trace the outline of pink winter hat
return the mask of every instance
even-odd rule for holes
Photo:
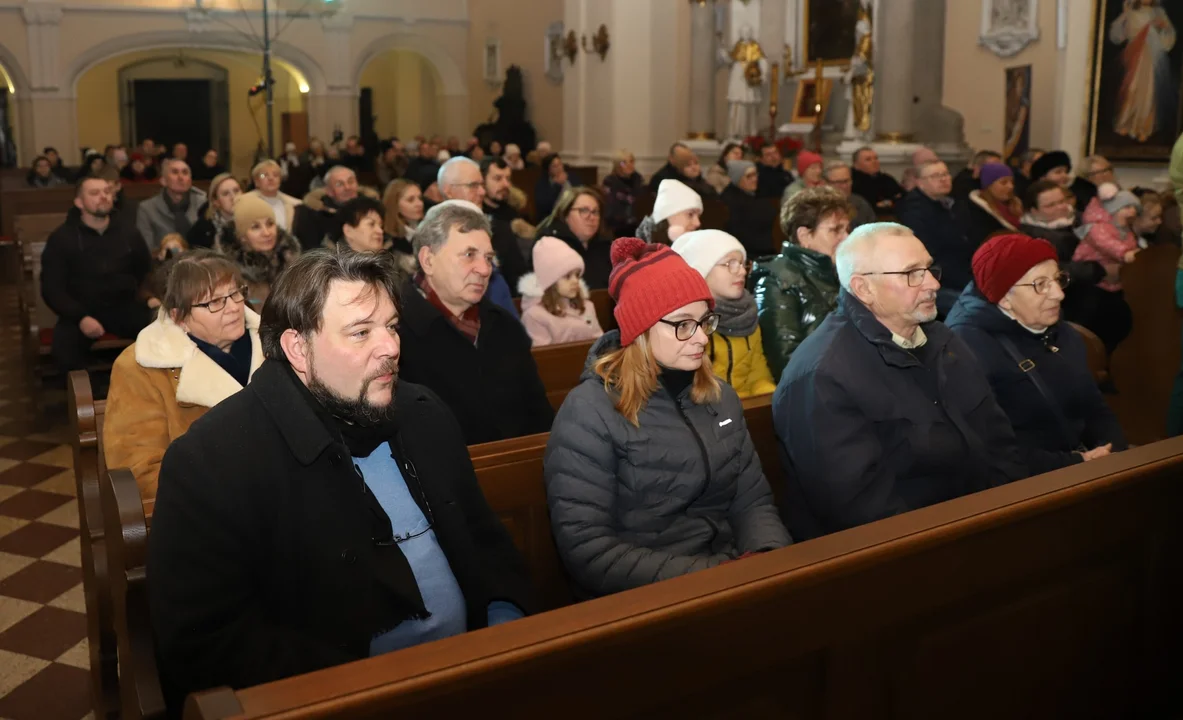
[[[534,269],[539,288],[544,291],[560,279],[575,270],[583,271],[585,267],[584,261],[577,251],[565,242],[555,237],[547,236],[541,238],[534,244],[532,254]]]

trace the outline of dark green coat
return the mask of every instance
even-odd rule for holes
[[[839,283],[834,264],[830,258],[814,251],[786,242],[780,255],[758,261],[753,267],[748,284],[756,299],[765,355],[773,377],[778,380],[794,351],[822,322],[837,306]]]

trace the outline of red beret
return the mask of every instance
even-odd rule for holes
[[[991,303],[997,304],[1023,275],[1034,266],[1048,260],[1058,260],[1056,250],[1048,241],[1016,233],[996,236],[984,243],[975,253],[972,259],[972,269],[975,282],[978,288]]]

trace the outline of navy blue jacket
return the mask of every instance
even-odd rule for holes
[[[922,325],[928,339],[923,347],[909,352],[893,343],[890,331],[860,302],[843,289],[839,296],[839,307],[800,346],[793,355],[773,397],[773,418],[787,475],[783,507],[789,531],[797,541],[824,535],[1010,482],[1029,474],[1021,461],[1011,425],[996,402],[987,380],[969,348],[939,321]]]
[[[968,345],[985,371],[999,404],[1009,417],[1022,453],[1033,474],[1046,472],[1083,461],[1074,451],[1082,448],[1089,449],[1112,442],[1114,451],[1126,450],[1127,444],[1118,421],[1104,400],[1088,367],[1084,341],[1070,324],[1061,322],[1038,336],[1004,314],[972,285],[961,296],[946,321],[950,329]],[[1037,373],[1057,403],[1064,421],[1058,421],[1051,406],[999,341],[999,337],[1009,337],[1023,357],[1036,363],[1030,372]]]
[[[972,257],[976,248],[968,239],[965,231],[964,218],[959,215],[960,209],[952,204],[948,207],[938,200],[933,200],[916,187],[906,194],[897,205],[898,221],[909,228],[924,245],[936,264],[942,268],[941,287],[961,292],[972,279]]]

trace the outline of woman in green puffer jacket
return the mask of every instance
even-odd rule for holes
[[[782,205],[780,222],[787,239],[780,255],[756,262],[749,277],[749,288],[755,297],[766,359],[773,378],[779,379],[792,354],[804,339],[815,330],[837,305],[839,283],[832,257],[835,249],[846,238],[855,210],[839,191],[829,186],[802,190]]]

